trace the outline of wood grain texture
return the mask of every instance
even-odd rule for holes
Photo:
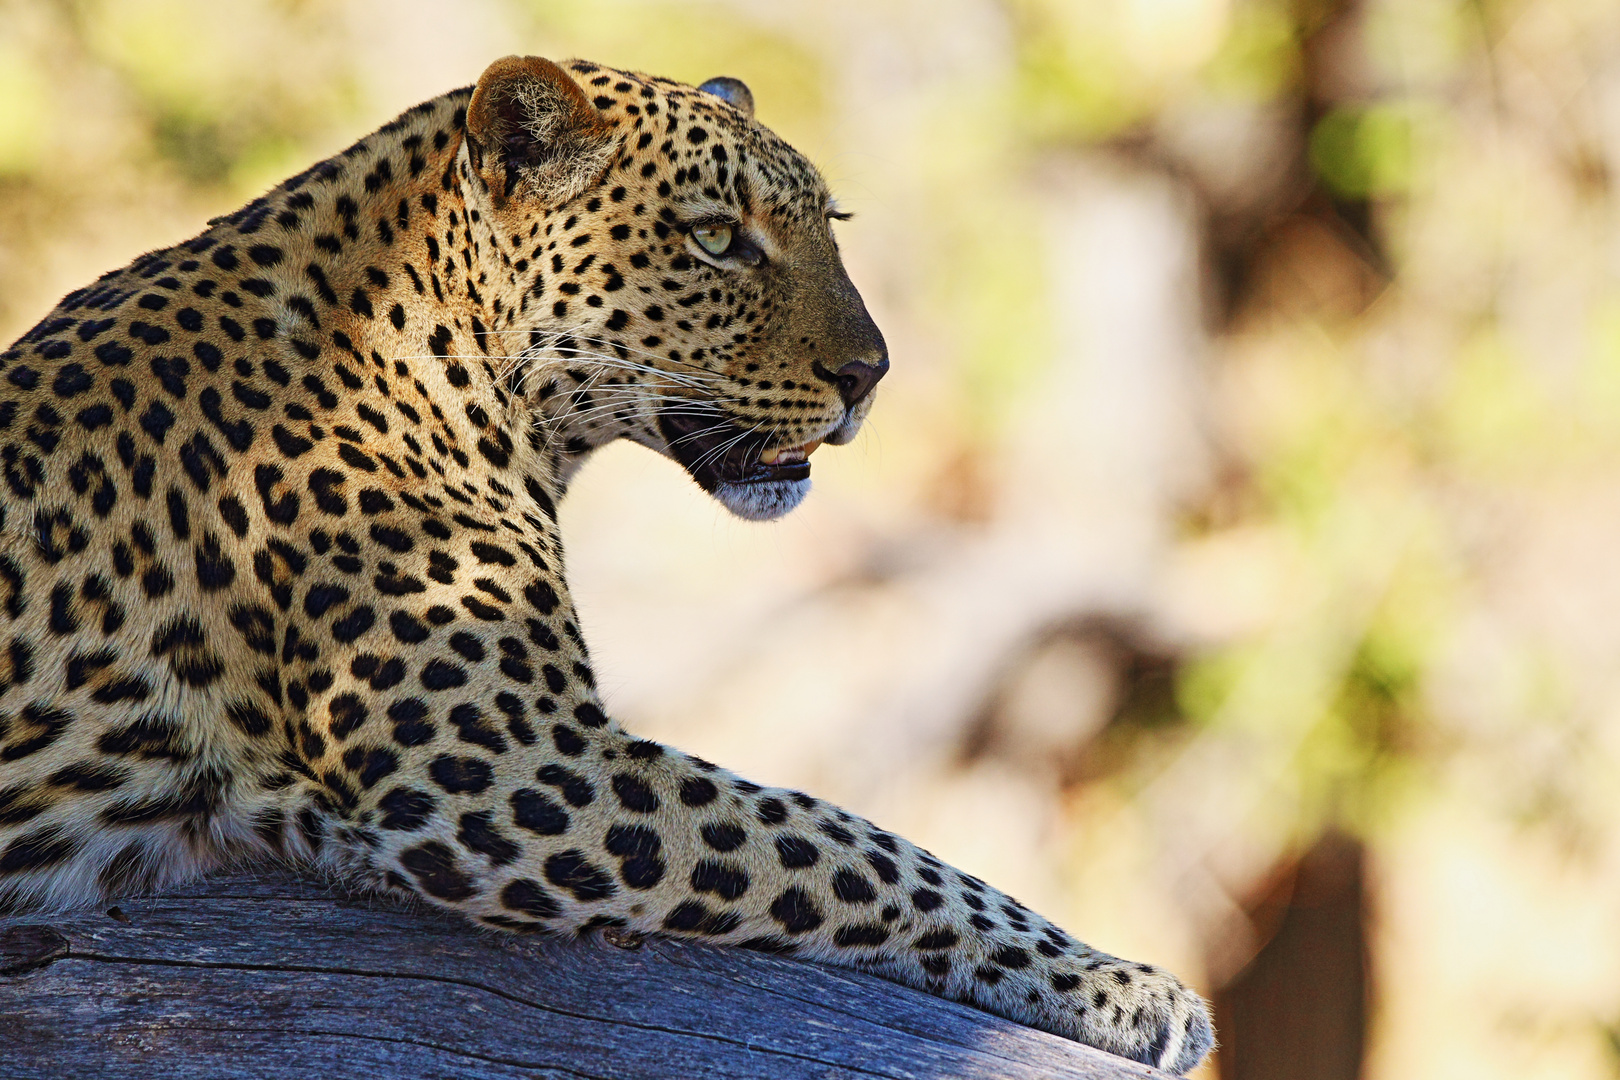
[[[0,978],[0,1078],[249,1078],[304,1080],[311,1077],[454,1078],[574,1077],[666,1080],[704,1077],[837,1080],[844,1078],[1005,1078],[1009,1080],[1140,1080],[1164,1073],[856,972],[767,955],[657,939],[628,950],[600,938],[497,936],[433,912],[403,910],[280,871],[218,878],[169,895],[120,903],[126,923],[99,911],[2,919]]]

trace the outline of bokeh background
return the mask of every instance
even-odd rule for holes
[[[864,436],[815,457],[816,493],[794,517],[766,527],[731,521],[671,464],[632,446],[609,448],[587,467],[563,512],[574,586],[613,711],[626,725],[769,781],[831,797],[1000,885],[1102,948],[1172,967],[1215,999],[1223,1046],[1206,1079],[1620,1076],[1620,7],[1611,0],[331,0],[0,0],[0,341],[24,331],[63,293],[144,250],[171,243],[420,100],[473,81],[488,60],[512,52],[585,57],[689,80],[734,74],[753,86],[762,119],[817,160],[855,220],[838,227],[851,272],[889,339],[894,365]]]

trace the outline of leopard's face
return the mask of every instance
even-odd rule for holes
[[[751,96],[736,80],[713,80],[700,89],[575,61],[560,68],[530,58],[498,62],[481,80],[469,107],[466,146],[459,161],[472,230],[488,238],[480,253],[503,323],[491,329],[522,391],[562,437],[571,460],[614,438],[630,438],[669,456],[730,510],[746,519],[772,519],[796,507],[809,489],[810,455],[820,444],[853,440],[871,406],[874,386],[888,368],[885,342],[844,270],[830,223],[841,216],[820,174],[805,158],[753,119]]]

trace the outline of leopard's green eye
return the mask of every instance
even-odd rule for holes
[[[730,247],[733,237],[733,230],[731,226],[719,223],[710,223],[696,226],[691,230],[692,236],[703,249],[715,256],[723,255]]]

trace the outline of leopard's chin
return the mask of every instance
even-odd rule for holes
[[[813,482],[808,478],[787,480],[768,480],[738,483],[720,482],[711,491],[712,496],[737,517],[751,521],[771,521],[786,515],[797,507],[810,491]]]
[[[663,410],[658,422],[668,453],[686,469],[696,482],[736,516],[750,521],[775,520],[797,508],[811,488],[809,455],[822,443],[819,439],[797,446],[769,447],[766,438],[753,436],[716,409],[685,406]]]

